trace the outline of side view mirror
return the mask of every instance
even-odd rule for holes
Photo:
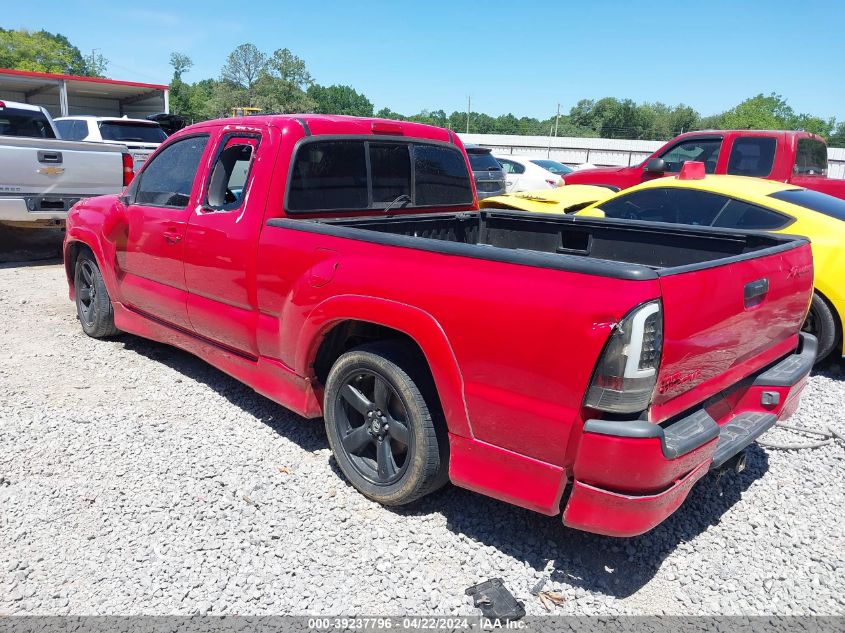
[[[666,170],[666,165],[665,161],[661,158],[655,158],[648,161],[646,165],[645,171],[651,173],[664,173]]]

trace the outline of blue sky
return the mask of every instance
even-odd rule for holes
[[[171,51],[186,53],[196,62],[186,81],[217,76],[228,52],[240,43],[251,42],[267,53],[285,46],[304,59],[316,82],[347,84],[366,94],[378,109],[384,106],[408,115],[424,109],[464,110],[470,94],[474,111],[545,117],[553,114],[558,101],[564,113],[581,98],[615,97],[689,104],[705,115],[719,112],[756,93],[781,93],[796,111],[845,120],[845,63],[838,52],[845,15],[845,1],[833,0],[804,3],[777,0],[750,2],[712,0],[651,2],[584,0],[566,2],[477,0],[367,1],[235,1],[103,2],[66,0],[37,2],[5,2],[0,26],[61,32],[88,55],[95,48],[110,60],[109,77],[166,84],[172,74],[168,62]]]

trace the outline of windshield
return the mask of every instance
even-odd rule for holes
[[[20,109],[6,108],[0,108],[0,135],[25,137],[46,138],[55,138],[55,132],[43,112]]]
[[[502,168],[499,162],[494,158],[490,152],[474,152],[470,151],[468,154],[472,171],[478,171],[501,170]]]
[[[573,169],[563,164],[553,160],[532,160],[531,162],[552,173],[558,175],[566,175],[572,173]]]
[[[116,141],[120,142],[131,141],[153,143],[161,143],[166,139],[166,135],[160,126],[154,123],[147,124],[136,122],[106,121],[99,123],[99,127],[103,140]]]
[[[845,200],[840,199],[817,191],[805,189],[790,189],[770,194],[771,197],[790,203],[795,204],[837,219],[845,221]]]

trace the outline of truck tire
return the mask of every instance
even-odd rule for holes
[[[83,330],[89,336],[95,338],[103,338],[116,335],[119,331],[115,326],[113,307],[99,268],[94,257],[89,251],[83,250],[78,257],[75,264],[74,281],[74,289],[77,314]]]
[[[816,363],[820,362],[830,355],[840,338],[840,334],[836,319],[831,308],[824,298],[814,291],[809,311],[802,330],[815,336],[818,340],[818,349]]]
[[[385,505],[396,506],[410,503],[439,488],[448,481],[448,436],[434,385],[424,361],[416,349],[401,342],[385,341],[363,345],[341,355],[331,368],[326,383],[324,406],[325,425],[330,445],[338,465],[345,476],[357,490],[369,498]]]

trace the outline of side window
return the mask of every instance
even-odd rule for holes
[[[776,147],[776,139],[771,137],[737,137],[733,143],[728,161],[727,174],[757,177],[766,177],[771,173],[774,162]]]
[[[200,161],[208,141],[207,135],[184,138],[174,142],[161,150],[155,157],[147,162],[139,176],[133,199],[134,204],[178,208],[185,208],[188,203]]]
[[[670,216],[666,203],[666,190],[662,188],[646,189],[621,196],[608,201],[599,206],[607,218],[667,222],[673,222],[675,218],[674,214]]]
[[[87,138],[89,134],[88,121],[86,120],[79,120],[74,122],[74,125],[72,133],[75,140],[83,140]]]
[[[697,161],[705,163],[705,173],[715,173],[718,157],[722,142],[722,138],[700,138],[684,141],[674,146],[660,157],[666,162],[666,172],[679,172],[685,161]]]
[[[234,137],[228,136],[221,144],[218,150],[218,154],[211,172],[206,197],[206,205],[213,210],[227,211],[240,208],[246,194],[252,164],[259,140],[257,137]]]
[[[708,192],[689,189],[661,187],[636,192],[614,199],[600,206],[606,217],[703,226],[709,226],[729,201],[726,197]]]
[[[516,162],[510,160],[504,159],[497,159],[502,166],[504,173],[522,174],[525,170],[524,166]]]
[[[87,120],[64,120],[62,121],[54,121],[55,124],[62,138],[66,140],[74,140],[76,141],[85,139],[88,134]]]
[[[750,230],[774,230],[785,227],[792,219],[778,213],[749,203],[734,199],[730,199],[728,203],[719,215],[714,224],[717,227]]]
[[[74,140],[71,136],[71,131],[73,127],[74,121],[53,121],[58,131],[61,138],[68,140]]]

